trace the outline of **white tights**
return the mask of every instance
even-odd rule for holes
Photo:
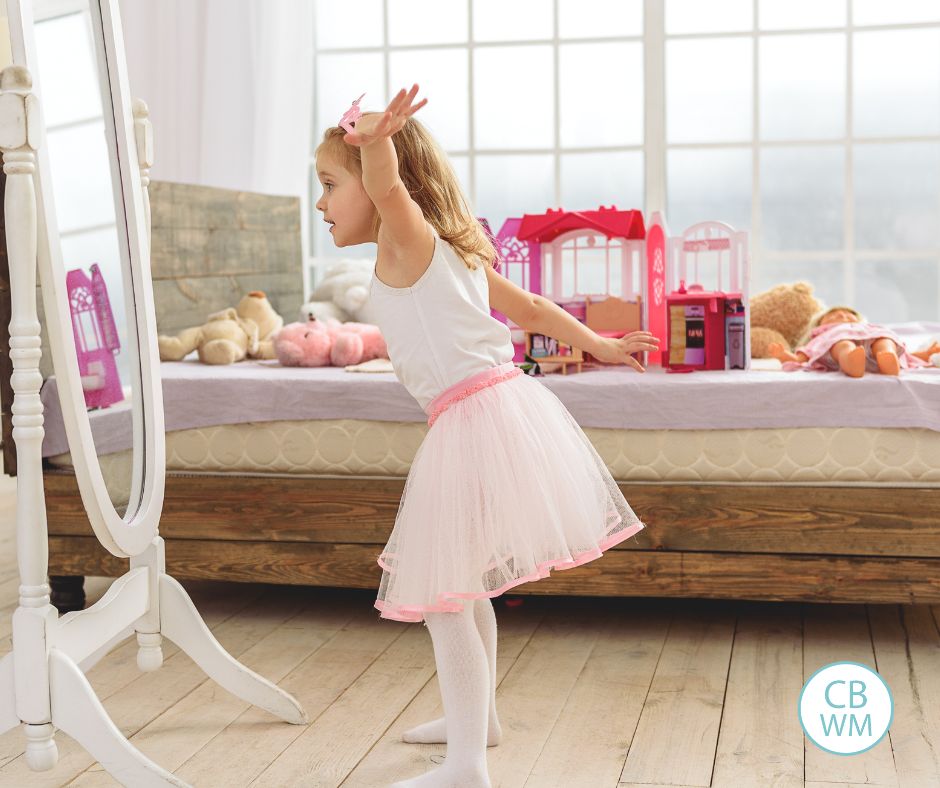
[[[447,788],[451,786],[463,788],[489,788],[486,753],[489,716],[492,710],[495,720],[495,706],[492,698],[495,681],[495,618],[490,600],[484,599],[465,602],[464,611],[457,613],[427,613],[425,618],[432,640],[439,683],[443,702],[447,751],[444,765],[414,779],[396,783],[393,788]],[[491,636],[491,647],[485,647],[482,630],[487,630]],[[437,725],[440,721],[434,721],[421,727]],[[493,653],[492,668],[488,659],[489,653]]]
[[[502,733],[496,710],[495,700],[496,678],[497,622],[491,599],[484,598],[465,603],[467,607],[473,606],[475,624],[486,654],[489,671],[489,706],[487,740],[488,747],[500,744]],[[446,723],[445,716],[417,726],[403,733],[402,740],[411,743],[443,743],[447,741]]]

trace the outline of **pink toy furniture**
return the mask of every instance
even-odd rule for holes
[[[80,269],[68,270],[66,280],[75,344],[86,408],[102,408],[125,400],[115,360],[115,354],[121,347],[115,324],[106,285],[97,264],[91,264],[91,279]]]
[[[664,318],[666,329],[662,365],[672,371],[750,369],[749,290],[749,262],[747,252],[747,234],[721,222],[700,222],[690,227],[679,237],[667,241],[665,281],[671,287],[678,276],[679,286],[667,293],[662,309],[651,310],[651,320]],[[700,263],[714,271],[709,278],[710,289],[700,282]],[[727,276],[722,275],[725,264],[728,268]],[[694,280],[688,285],[690,275]]]

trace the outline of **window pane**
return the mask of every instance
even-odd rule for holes
[[[752,136],[752,43],[750,39],[724,39],[707,40],[680,40],[666,41],[666,103],[667,138],[670,143],[685,142],[719,142],[750,140]]]
[[[463,155],[459,156],[447,156],[460,184],[461,189],[467,199],[468,204],[472,204],[471,200],[470,181],[469,156]]]
[[[510,3],[503,0],[473,0],[473,37],[475,41],[496,41],[542,39],[549,39],[553,37],[552,0],[514,0]]]
[[[642,0],[558,0],[559,18],[559,38],[577,38],[623,36],[638,36],[643,34]]]
[[[694,223],[709,220],[724,221],[736,229],[749,229],[751,225],[751,189],[752,168],[750,149],[731,149],[727,150],[669,150],[667,157],[667,183],[668,211],[666,219],[671,232],[676,235]]]
[[[843,247],[844,177],[845,152],[843,146],[762,149],[760,171],[763,230],[763,247],[770,249],[834,249]]]
[[[520,216],[524,213],[544,213],[554,200],[554,168],[552,155],[534,155],[480,155],[475,158],[477,200],[476,205],[476,215],[486,217],[493,231],[497,233],[507,217]]]
[[[419,86],[418,100],[426,96],[429,103],[414,116],[430,129],[439,143],[446,149],[467,149],[469,145],[469,118],[468,57],[465,49],[393,51],[389,57],[390,81],[393,93],[403,87],[407,89],[417,82]]]
[[[856,261],[857,308],[868,321],[882,323],[916,321],[932,321],[940,319],[937,295],[940,284],[940,264],[936,261],[907,260],[903,261]]]
[[[553,62],[552,47],[547,44],[521,47],[487,47],[474,50],[474,127],[476,148],[550,148],[554,146],[553,114],[554,110],[554,93],[552,84]],[[506,81],[510,74],[514,85],[526,86],[519,91]]]
[[[316,47],[322,48],[383,46],[383,29],[382,0],[365,0],[355,3],[336,2],[332,0],[316,0]]]
[[[762,139],[798,139],[843,137],[845,133],[846,38],[844,34],[820,35],[782,35],[760,38],[760,131]]]
[[[702,2],[702,0],[666,0],[665,15],[665,28],[667,34],[716,32],[735,32],[753,29],[753,0],[722,0],[722,2]]]
[[[630,152],[565,154],[561,155],[561,205],[570,210],[594,210],[601,206],[615,205],[621,209],[643,209],[644,180],[643,155],[639,150]]]
[[[761,29],[768,30],[832,27],[841,27],[845,25],[847,17],[846,10],[846,0],[788,0],[784,3],[779,0],[760,0],[759,11],[759,25]]]
[[[49,132],[47,138],[57,219],[61,232],[115,221],[113,188],[103,121],[99,120],[88,124]]]
[[[813,295],[826,306],[844,303],[843,269],[844,265],[842,260],[826,261],[761,260],[752,267],[752,279],[750,285],[751,297],[780,284],[790,284],[800,281],[805,281],[813,285]]]
[[[384,70],[381,53],[321,54],[317,58],[317,83],[317,118],[314,148],[319,144],[325,127],[337,125],[343,114],[362,93],[366,94],[360,105],[362,111],[383,110],[387,105],[385,99]]]
[[[854,133],[861,136],[922,135],[940,134],[940,29],[871,31],[854,35]]]
[[[559,46],[560,145],[566,147],[638,145],[643,142],[643,57],[641,43],[568,44]],[[610,82],[598,78],[598,73],[630,75],[618,89],[620,100],[612,100]]]
[[[892,145],[859,145],[854,148],[855,180],[855,231],[857,248],[865,249],[887,248],[908,249],[923,249],[940,247],[940,143],[908,143]]]
[[[445,3],[438,0],[388,0],[388,33],[390,45],[462,43],[468,41],[468,15],[467,0],[449,0]]]
[[[881,0],[853,0],[853,24],[858,25],[872,25],[935,21],[940,20],[940,4],[935,0],[892,0],[888,2]]]
[[[36,24],[35,30],[36,45],[39,62],[39,79],[41,90],[42,112],[47,127],[89,118],[100,117],[102,113],[101,100],[97,77],[98,69],[92,41],[87,13],[77,13]]]

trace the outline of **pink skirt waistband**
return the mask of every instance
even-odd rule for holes
[[[480,390],[516,376],[524,372],[511,361],[501,365],[495,366],[474,374],[445,389],[430,402],[426,410],[429,415],[428,424],[430,427],[448,407]]]

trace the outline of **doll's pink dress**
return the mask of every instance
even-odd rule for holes
[[[791,361],[782,362],[782,370],[789,371],[808,369],[831,371],[839,371],[839,365],[831,356],[829,352],[832,346],[841,340],[850,339],[859,342],[865,350],[866,363],[865,371],[875,373],[879,371],[871,346],[877,338],[886,337],[893,340],[898,346],[898,356],[900,369],[906,369],[929,366],[926,362],[908,352],[902,339],[890,329],[880,324],[865,322],[823,323],[812,330],[809,341],[803,346],[796,348],[793,352],[802,352],[808,357],[805,362]]]
[[[428,414],[429,428],[412,461],[392,533],[378,560],[383,572],[375,604],[383,618],[414,622],[423,620],[425,613],[460,611],[467,599],[494,597],[519,584],[548,576],[551,569],[564,569],[587,563],[644,528],[624,497],[602,458],[563,404],[546,386],[514,365],[510,330],[490,314],[487,273],[482,264],[470,271],[452,246],[429,225],[435,241],[433,256],[424,274],[410,287],[391,287],[372,274],[369,316],[381,328],[396,375]]]

